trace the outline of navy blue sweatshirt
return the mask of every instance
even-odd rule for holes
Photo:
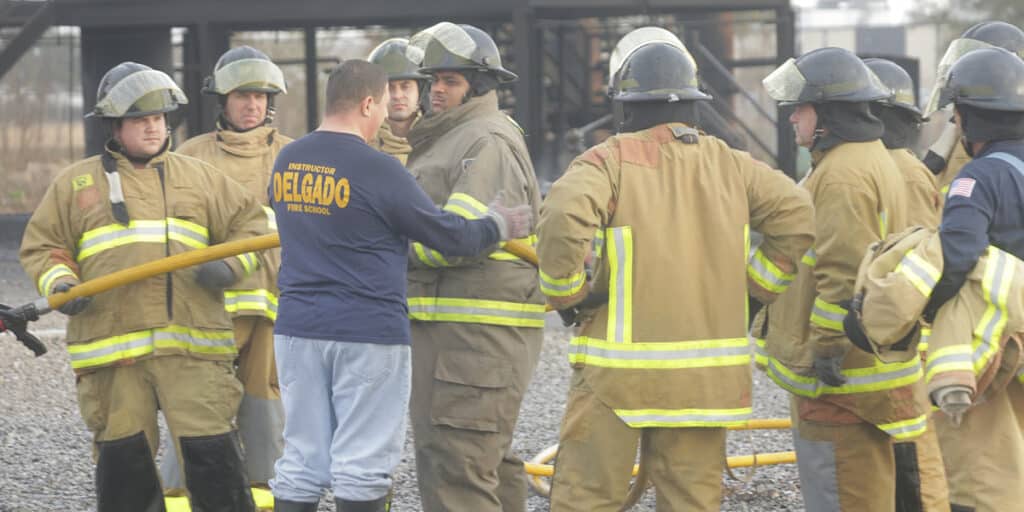
[[[939,228],[944,261],[943,274],[935,288],[926,311],[932,315],[946,302],[956,295],[980,257],[990,244],[1020,259],[1024,259],[1024,141],[994,141],[986,145],[978,155],[962,169],[950,186]],[[1015,166],[1014,157],[1022,162],[1019,169]]]
[[[416,183],[413,177],[395,158],[375,150],[355,135],[317,130],[285,146],[275,162],[269,192],[281,239],[282,261],[278,279],[281,292],[275,334],[338,341],[389,344],[408,344],[410,339],[406,297],[407,250],[410,238],[450,256],[474,256],[500,242],[497,224],[490,218],[472,221],[438,209]]]

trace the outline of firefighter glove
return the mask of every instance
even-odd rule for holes
[[[835,356],[815,356],[813,363],[813,367],[819,380],[827,385],[835,387],[840,386],[846,382],[846,378],[840,373],[841,365],[844,355],[837,355]]]
[[[497,197],[490,203],[487,215],[497,224],[502,241],[506,240],[526,237],[529,236],[532,230],[532,208],[526,204],[510,207],[506,207],[503,203],[503,194],[499,193]]]
[[[86,309],[92,301],[92,297],[77,297],[59,307],[57,310],[66,315],[72,316],[80,313]],[[64,281],[57,284],[52,288],[51,293],[60,293],[67,292],[77,284]]]
[[[234,283],[237,279],[231,267],[224,261],[217,260],[208,262],[200,265],[197,270],[195,279],[201,286],[210,291],[219,292]]]
[[[943,386],[932,393],[932,398],[935,403],[944,413],[948,415],[954,426],[959,426],[962,420],[963,415],[972,404],[971,391],[967,386],[957,385]]]
[[[941,173],[946,167],[955,146],[960,140],[960,131],[954,123],[950,122],[945,124],[942,132],[937,140],[929,148],[923,161],[928,168],[935,174]]]

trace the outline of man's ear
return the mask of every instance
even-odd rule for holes
[[[374,101],[372,96],[367,96],[361,103],[361,114],[365,117],[371,117],[371,109]]]

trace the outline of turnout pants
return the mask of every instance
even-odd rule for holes
[[[412,321],[413,380],[410,413],[413,430],[418,483],[423,511],[430,512],[457,510],[521,512],[526,511],[527,481],[522,460],[512,453],[511,444],[521,402],[537,362],[543,339],[543,329],[474,324]]]
[[[679,511],[716,511],[720,509],[722,472],[725,467],[726,428],[650,428],[642,445],[639,440],[645,429],[631,428],[597,398],[582,377],[582,372],[576,371],[573,376],[561,430],[551,495],[551,512],[618,512],[627,496],[639,444],[642,451],[641,457],[656,492],[657,501],[656,510],[660,512]]]
[[[987,400],[971,407],[964,416],[960,427],[953,426],[946,415],[940,412],[935,412],[935,421],[949,483],[950,499],[954,512],[988,512],[1014,510],[1024,504],[1024,386],[1017,380],[1012,380],[1004,391],[989,394]]]
[[[268,318],[257,316],[240,316],[233,319],[236,344],[239,350],[237,376],[244,390],[237,413],[238,433],[245,453],[246,471],[252,485],[264,488],[273,476],[274,463],[281,456],[283,448],[284,411],[281,402],[274,352],[273,323]],[[179,494],[184,487],[184,477],[175,453],[168,451],[160,465],[161,477],[169,494]]]
[[[913,439],[897,441],[873,425],[866,423],[835,425],[800,420],[793,433],[802,493],[807,510],[826,512],[855,512],[871,510],[905,512],[936,512],[949,510],[948,494],[933,421],[929,422],[928,431]]]

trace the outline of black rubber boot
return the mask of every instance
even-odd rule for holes
[[[371,501],[350,501],[335,497],[336,512],[388,512],[390,509],[391,496],[390,492],[387,496]]]
[[[150,512],[166,512],[161,486],[150,448],[144,432],[140,432],[132,436],[112,441],[98,442],[98,460],[95,474],[98,512],[122,512],[127,511]]]
[[[309,503],[288,501],[275,498],[274,508],[274,512],[316,512],[318,508],[318,502]]]
[[[255,512],[255,507],[244,468],[244,463],[238,441],[234,432],[224,434],[193,437],[181,437],[180,441],[187,488],[190,493],[192,512]]]

